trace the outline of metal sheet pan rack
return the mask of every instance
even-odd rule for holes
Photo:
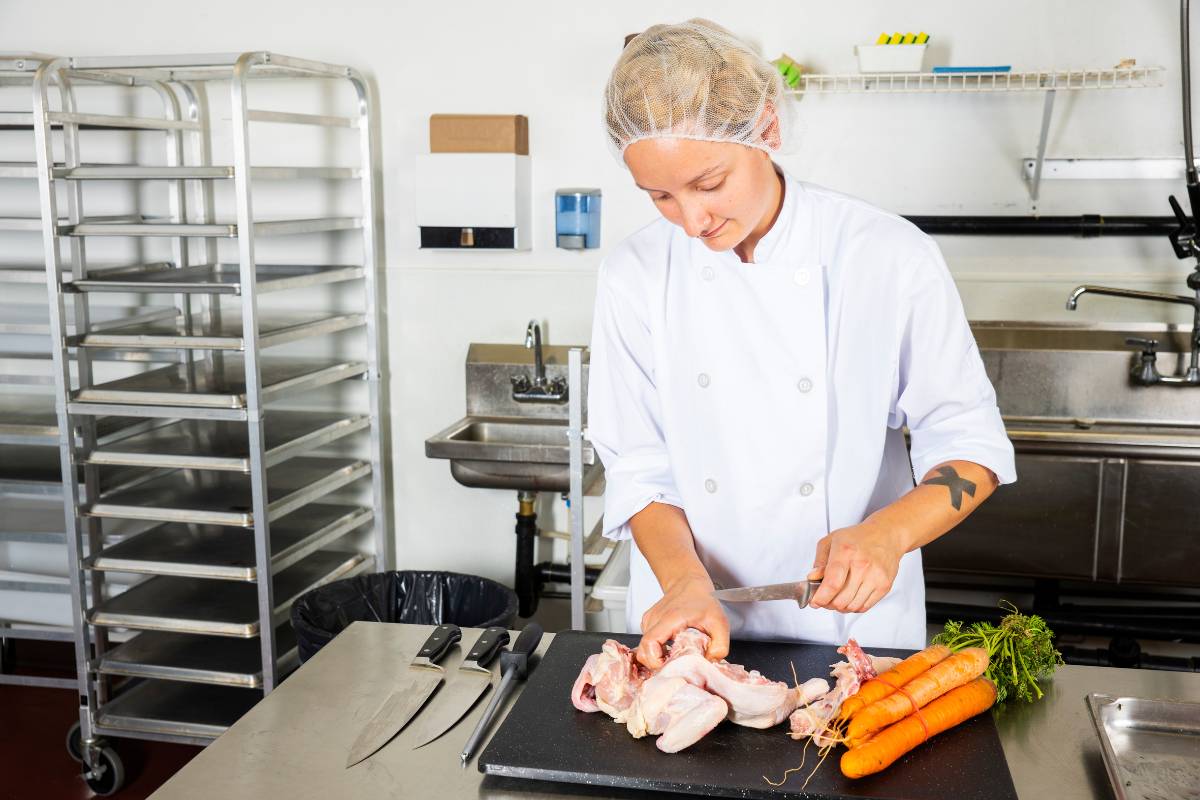
[[[37,68],[32,87],[43,239],[51,290],[52,339],[60,446],[81,699],[80,740],[88,783],[114,778],[120,760],[102,738],[126,736],[203,744],[220,733],[295,666],[295,641],[285,622],[291,604],[301,593],[328,581],[388,565],[377,281],[381,252],[375,98],[370,84],[354,69],[260,52],[238,54],[55,59]],[[108,164],[90,149],[90,131],[129,129],[165,142],[165,157],[141,146],[133,163]],[[118,186],[134,184],[160,199],[123,216],[85,206],[83,184],[96,181]],[[143,315],[98,326],[92,306],[111,295],[173,298],[178,315]],[[83,105],[82,86],[126,85],[155,93],[162,101],[162,113]],[[101,353],[174,353],[173,362],[101,377],[94,362]],[[96,270],[87,262],[91,249],[124,242],[150,255],[144,264]],[[336,195],[316,213],[297,213],[276,187],[291,180]],[[270,256],[296,237],[329,243],[304,253],[355,252],[331,264]],[[115,597],[100,592],[108,576],[125,572],[149,577]],[[141,425],[121,438],[99,439],[99,419],[132,419]],[[345,137],[299,154],[300,130]],[[317,108],[259,109],[259,98],[296,105],[308,86]],[[135,522],[143,529],[117,542],[106,540],[107,525]],[[298,164],[251,164],[251,153],[281,153]],[[214,141],[230,145],[229,164],[213,164]],[[132,638],[110,648],[108,631],[133,632]],[[349,114],[327,114],[339,90]],[[319,164],[350,152],[353,164]],[[54,136],[61,136],[63,159],[55,162]],[[263,298],[288,291],[286,305]],[[74,325],[66,317],[66,300],[73,300]],[[232,113],[208,113],[226,101]],[[315,296],[320,308],[300,311]],[[347,187],[356,209],[347,213]]]

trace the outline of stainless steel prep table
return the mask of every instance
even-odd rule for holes
[[[409,661],[432,627],[359,622],[351,626],[188,764],[152,796],[156,800],[197,800],[218,797],[227,800],[363,798],[577,798],[582,796],[648,798],[651,794],[487,777],[478,772],[474,758],[466,769],[459,767],[459,751],[486,704],[482,700],[455,729],[429,745],[414,752],[399,738],[356,768],[344,769],[346,752],[358,730],[397,683],[397,667]],[[1032,800],[1112,797],[1098,742],[1084,699],[1088,692],[1200,701],[1200,674],[1093,667],[1068,666],[1060,669],[1040,702],[1006,707],[997,717],[1002,744],[1019,796]],[[445,658],[445,667],[455,669],[465,651],[460,645]],[[468,648],[480,631],[466,628],[462,642]],[[544,652],[553,637],[546,635],[538,652]],[[547,702],[570,702],[566,693]]]

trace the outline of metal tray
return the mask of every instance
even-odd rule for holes
[[[238,422],[203,420],[183,420],[156,427],[98,448],[85,459],[85,463],[109,466],[192,468],[247,473],[251,470],[246,424]],[[368,427],[370,421],[367,415],[349,416],[343,413],[291,411],[267,411],[264,428],[265,444],[264,462],[268,468],[302,452],[326,445],[345,436]]]
[[[42,444],[55,447],[58,443],[58,430],[54,396],[50,393],[0,394],[0,444]]]
[[[98,671],[107,674],[255,688],[262,686],[262,656],[259,639],[234,639],[226,637],[146,631],[105,653],[98,665]],[[278,666],[281,674],[291,670],[298,662],[296,636],[289,623],[276,628],[275,639]]]
[[[64,505],[61,500],[56,498],[44,498],[10,497],[0,496],[0,542],[27,542],[47,544],[66,544]]]
[[[239,312],[228,312],[216,322],[206,316],[195,316],[189,332],[182,318],[158,319],[108,327],[104,330],[73,338],[70,343],[75,346],[106,348],[157,348],[244,351],[242,323]],[[365,314],[332,314],[328,312],[266,311],[258,317],[258,343],[260,348],[277,346],[309,337],[330,334],[365,325]]]
[[[88,506],[83,513],[93,517],[249,527],[254,525],[251,484],[248,476],[225,472],[180,470],[157,476],[131,487],[102,494],[99,501]],[[308,457],[296,457],[267,471],[267,518],[273,521],[371,472],[370,463],[362,460]]]
[[[74,395],[75,399],[85,402],[187,407],[192,408],[224,408],[241,409],[246,407],[244,358],[239,355],[225,355],[218,361],[204,360],[194,364],[195,380],[190,391],[188,385],[188,365],[179,363],[79,390]],[[261,365],[262,397],[264,402],[284,392],[307,390],[360,375],[368,369],[365,362],[339,361],[291,358],[262,358]]]
[[[1099,738],[1104,762],[1117,800],[1196,800],[1200,795],[1200,703],[1130,697],[1118,697],[1097,693],[1087,695],[1087,704]]]
[[[238,225],[234,223],[182,223],[147,220],[141,221],[98,221],[94,218],[75,224],[59,223],[58,235],[76,237],[93,236],[179,237],[234,238],[238,237]],[[362,227],[361,217],[327,217],[323,218],[289,219],[257,221],[253,223],[253,236],[299,234],[358,229]],[[39,224],[32,230],[40,230],[40,220],[34,220]],[[4,222],[0,219],[0,230]]]
[[[239,581],[256,581],[257,574],[254,535],[242,529],[217,526],[170,523],[157,526],[106,548],[88,560],[86,565],[95,570]],[[271,567],[273,573],[277,573],[372,520],[374,515],[370,509],[347,506],[313,504],[306,507],[303,514],[290,515],[270,525]],[[60,506],[59,517],[61,527],[62,510]]]
[[[164,734],[171,736],[211,739],[217,737],[262,699],[262,692],[238,687],[215,686],[171,681],[145,680],[129,685],[111,701],[101,706],[97,715],[98,733],[112,732],[118,735],[132,733]]]
[[[47,393],[24,392],[0,395],[0,445],[37,445],[55,448],[59,447],[57,420],[54,395]],[[97,420],[97,437],[103,444],[122,436],[128,436],[147,426],[147,422],[130,418],[104,417]]]
[[[152,325],[172,322],[179,313],[174,307],[127,306],[115,307],[97,305],[90,309],[91,330],[101,331],[125,325]],[[51,336],[48,308],[43,304],[34,305],[24,304],[0,303],[0,335]],[[75,329],[74,315],[68,313],[64,319],[64,324],[68,333],[73,333]]]
[[[62,470],[59,451],[55,448],[42,445],[6,445],[0,449],[0,489],[7,488],[31,493],[59,495],[61,490]]]
[[[45,285],[47,281],[46,267],[42,264],[7,264],[0,267],[0,283],[19,284],[32,284]]]
[[[200,265],[182,269],[166,268],[158,264],[118,271],[110,271],[70,283],[70,289],[93,292],[192,293],[215,294],[241,294],[240,268],[238,264],[222,263],[214,265]],[[363,266],[347,265],[273,265],[257,264],[255,270],[255,289],[258,294],[325,284],[361,278],[365,275]]]
[[[134,629],[247,638],[258,636],[260,629],[257,588],[256,584],[161,576],[149,579],[103,602],[88,613],[89,622],[94,625],[125,627]],[[273,624],[277,625],[287,618],[292,604],[302,594],[325,583],[361,572],[373,566],[373,559],[358,553],[324,551],[313,554],[273,577]]]

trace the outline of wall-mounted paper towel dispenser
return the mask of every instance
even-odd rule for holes
[[[415,191],[421,248],[529,250],[532,242],[531,211],[531,156],[509,153],[433,153],[418,155]]]

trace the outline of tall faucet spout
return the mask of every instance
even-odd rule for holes
[[[536,320],[530,320],[526,330],[525,347],[534,349],[535,369],[534,386],[545,386],[546,380],[540,325]]]
[[[1121,288],[1092,285],[1081,285],[1072,291],[1066,303],[1067,310],[1076,310],[1078,301],[1081,296],[1088,293],[1133,299],[1182,304],[1196,309],[1200,308],[1200,300],[1192,296],[1178,295]]]

